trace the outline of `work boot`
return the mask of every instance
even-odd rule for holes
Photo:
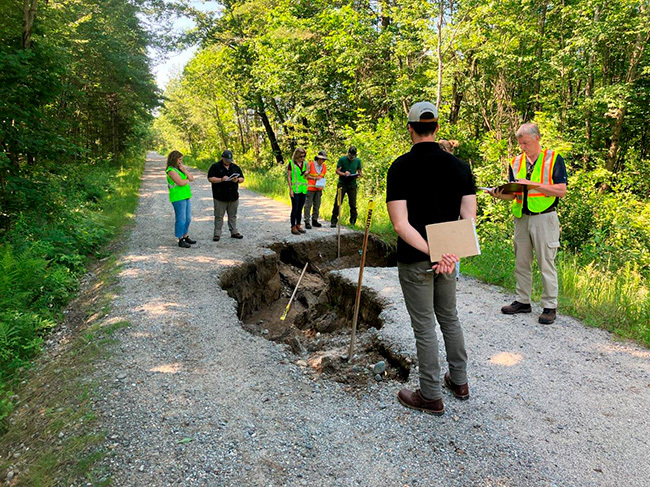
[[[330,227],[331,228],[336,228],[337,226],[337,222],[331,222]]]
[[[306,222],[305,224],[305,228],[307,229],[311,229],[312,227],[310,223]]]
[[[322,226],[323,225],[316,220],[312,220],[312,226],[316,228],[321,228]]]
[[[398,399],[404,406],[431,414],[436,415],[442,415],[444,412],[444,405],[442,399],[432,400],[428,400],[421,395],[420,388],[414,392],[407,389],[401,389],[398,394]]]
[[[184,239],[188,244],[192,245],[197,243],[198,242],[192,239],[188,236],[187,235]]]
[[[546,308],[544,308],[542,314],[540,315],[538,320],[540,324],[553,324],[556,318],[556,309]]]
[[[303,234],[306,233],[306,230],[302,229],[301,225],[299,224],[295,226],[297,227],[295,228],[299,231],[298,232]]]
[[[300,235],[300,233],[297,228],[297,226],[292,226],[291,229],[291,233],[295,235]]]
[[[191,246],[190,244],[186,242],[184,238],[180,238],[178,242],[178,246],[182,248],[191,248]]]
[[[501,312],[505,314],[530,313],[532,310],[530,304],[524,304],[519,302],[515,300],[512,304],[505,306],[501,307]]]
[[[445,386],[449,389],[456,398],[462,400],[466,400],[470,397],[468,385],[467,383],[460,385],[453,383],[449,372],[446,372],[444,376],[444,382]]]

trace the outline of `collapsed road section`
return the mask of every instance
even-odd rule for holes
[[[382,302],[372,290],[364,288],[360,304],[357,343],[352,361],[347,356],[356,289],[355,285],[334,271],[359,266],[363,235],[349,234],[341,237],[340,257],[336,236],[292,244],[274,244],[262,256],[230,270],[220,278],[220,285],[237,303],[238,316],[242,325],[248,332],[276,342],[286,344],[298,363],[327,378],[346,384],[352,389],[364,387],[374,381],[397,380],[403,382],[409,378],[411,360],[393,352],[377,339],[377,333],[384,325],[381,315],[383,309]],[[395,265],[394,251],[378,238],[370,236],[365,263],[369,267],[386,267]],[[300,278],[301,271],[307,262],[307,267],[285,321],[281,317]]]

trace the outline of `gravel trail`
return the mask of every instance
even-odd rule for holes
[[[191,249],[179,249],[173,236],[173,215],[163,175],[164,159],[150,154],[144,176],[136,223],[121,261],[120,294],[113,306],[111,321],[128,321],[130,326],[117,332],[109,360],[100,367],[100,407],[111,453],[104,461],[116,486],[438,486],[650,486],[650,352],[562,316],[554,326],[542,327],[536,324],[536,314],[513,317],[502,316],[497,309],[512,298],[497,288],[461,277],[458,298],[470,359],[470,401],[459,402],[444,390],[445,416],[435,417],[404,408],[396,400],[399,382],[379,382],[356,394],[295,364],[297,358],[286,347],[247,333],[239,324],[235,301],[218,286],[218,277],[232,267],[271,251],[266,247],[277,242],[295,242],[335,234],[328,226],[297,237],[289,234],[289,207],[242,189],[237,226],[245,238],[211,241],[213,218],[211,191],[205,176],[194,169],[192,237],[200,242]],[[414,344],[393,268],[367,270],[366,285],[380,292],[386,288],[384,320],[392,324],[382,332],[406,353],[413,353]],[[417,373],[412,373],[407,387],[417,388]],[[355,269],[341,271],[355,281]]]

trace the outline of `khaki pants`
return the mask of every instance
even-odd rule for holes
[[[215,217],[214,226],[214,231],[213,235],[220,237],[222,229],[224,216],[227,212],[228,218],[228,225],[231,235],[237,234],[238,233],[236,225],[239,200],[229,202],[225,202],[214,199],[214,213]]]
[[[515,269],[517,301],[528,305],[531,301],[532,286],[533,282],[532,274],[533,250],[535,252],[542,279],[543,289],[541,304],[543,308],[557,308],[558,302],[558,280],[555,259],[560,244],[559,240],[560,234],[559,222],[557,212],[553,211],[549,213],[536,215],[524,215],[520,218],[515,218],[514,248],[515,252]]]
[[[406,306],[410,316],[415,338],[419,365],[420,387],[422,395],[427,399],[433,400],[441,398],[440,367],[438,349],[438,340],[436,332],[436,317],[443,334],[451,378],[455,384],[465,384],[467,380],[467,356],[462,328],[457,314],[456,301],[456,273],[435,275],[426,271],[432,267],[427,261],[410,264],[398,263],[398,274]]]

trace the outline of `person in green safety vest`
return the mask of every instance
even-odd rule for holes
[[[191,189],[189,183],[194,179],[183,164],[183,154],[175,149],[169,154],[167,159],[166,176],[170,200],[173,206],[175,214],[175,235],[178,239],[178,246],[184,248],[189,248],[197,242],[188,236],[188,231],[191,220]]]
[[[305,164],[306,150],[301,147],[297,147],[294,151],[292,158],[287,166],[287,179],[292,206],[290,220],[291,218],[291,234],[298,235],[307,232],[301,226],[301,217],[306,198],[308,183],[306,175],[308,171],[307,165]]]
[[[565,196],[567,189],[567,174],[564,160],[556,151],[542,148],[540,143],[541,135],[538,125],[532,123],[525,123],[515,132],[522,153],[512,159],[509,168],[509,181],[525,184],[523,192],[515,194],[504,194],[495,188],[487,192],[493,196],[500,199],[512,201],[512,211],[515,218],[514,246],[515,252],[516,301],[500,309],[505,314],[529,313],[532,311],[531,304],[533,249],[535,253],[542,278],[543,290],[541,301],[543,311],[537,320],[542,324],[551,324],[555,321],[558,299],[558,281],[555,259],[560,243],[560,227],[556,210],[559,199]]]

